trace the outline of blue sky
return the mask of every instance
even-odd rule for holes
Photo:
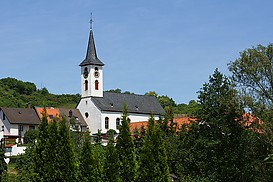
[[[160,95],[167,95],[172,98],[178,103],[187,103],[191,100],[197,99],[197,93],[213,72],[217,68],[226,75],[230,74],[227,68],[227,64],[239,57],[239,52],[258,44],[267,45],[273,42],[273,0],[232,0],[228,1],[212,0],[137,0],[133,1],[123,0],[112,1],[108,0],[49,0],[45,1],[29,0],[0,1],[0,78],[11,77],[35,83],[38,88],[45,87],[51,92],[56,94],[71,93],[69,94],[80,93],[80,67],[78,66],[85,57],[89,30],[90,13],[93,12],[93,28],[98,57],[105,63],[104,70],[104,89],[106,90],[118,88],[139,94],[143,94],[149,91],[155,91]]]

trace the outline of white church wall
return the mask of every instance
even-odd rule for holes
[[[89,98],[82,98],[77,108],[81,113],[85,120],[88,126],[89,131],[93,134],[93,133],[97,133],[98,129],[101,129],[101,123],[100,125],[101,117],[101,113],[99,109],[97,108],[91,100],[90,96]],[[86,117],[86,113],[88,113],[88,117]]]
[[[120,112],[111,112],[103,111],[101,115],[101,124],[100,128],[102,129],[102,133],[105,133],[110,129],[116,130],[119,134],[119,132],[116,128],[116,119],[119,118],[120,118],[120,124],[121,122],[122,113]],[[146,114],[129,113],[129,116],[130,122],[134,122],[147,121],[150,117],[150,115]],[[107,130],[105,127],[105,118],[108,117],[109,119],[109,126]],[[155,119],[157,119],[160,117],[156,116],[155,115]]]

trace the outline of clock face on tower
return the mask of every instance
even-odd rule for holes
[[[86,68],[85,67],[83,75],[85,79],[86,77],[87,79],[89,72],[88,74],[88,69]]]
[[[96,71],[95,70],[94,75],[97,79],[99,77],[99,73],[100,72]]]

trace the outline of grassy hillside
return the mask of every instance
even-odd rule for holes
[[[4,79],[0,79],[0,107],[25,107],[28,103],[32,106],[38,106],[45,107],[43,106],[71,108],[77,107],[76,106],[80,99],[80,94],[66,94],[58,95],[49,93],[47,89],[46,88],[38,89],[34,83],[21,81],[14,78],[2,78]]]

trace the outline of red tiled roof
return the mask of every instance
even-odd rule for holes
[[[61,117],[60,116],[60,112],[58,108],[49,107],[51,108],[46,108],[46,113],[48,121],[50,122],[52,121],[52,117],[57,118]],[[42,119],[44,110],[45,109],[41,107],[37,107],[35,108],[40,118],[41,119]]]
[[[177,132],[180,129],[183,124],[190,124],[195,121],[197,120],[195,118],[185,117],[180,117],[178,118],[174,118],[173,122],[177,124]],[[138,122],[133,122],[129,124],[130,130],[132,134],[133,134],[133,133],[136,128],[139,129],[142,127],[140,126],[144,126],[145,130],[147,128],[148,122],[149,121],[142,121]]]
[[[129,123],[130,130],[131,134],[133,134],[135,129],[141,130],[140,129],[143,125],[146,130],[148,122],[146,121],[142,121],[140,122],[133,122]]]

